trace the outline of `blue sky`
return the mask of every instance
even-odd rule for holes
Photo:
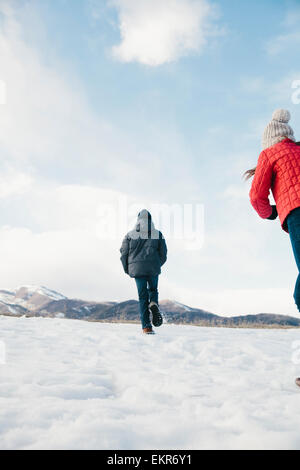
[[[0,201],[2,219],[0,232],[3,269],[0,279],[2,288],[25,284],[42,284],[71,296],[100,300],[121,300],[136,297],[133,283],[122,274],[118,250],[121,240],[99,240],[95,234],[98,207],[105,201],[115,201],[120,195],[142,206],[160,203],[202,203],[205,209],[205,245],[198,252],[189,252],[180,244],[169,240],[169,262],[161,279],[161,296],[220,313],[228,314],[270,312],[298,315],[291,296],[297,273],[288,238],[278,224],[260,220],[250,207],[248,199],[249,185],[241,180],[242,172],[255,165],[261,148],[261,135],[275,108],[283,107],[291,110],[293,127],[297,138],[300,125],[299,105],[292,102],[292,82],[300,79],[300,69],[296,62],[300,43],[299,27],[300,5],[298,1],[259,1],[159,0],[2,0],[0,4],[0,77],[7,85],[7,103],[0,106],[0,147],[2,155]]]

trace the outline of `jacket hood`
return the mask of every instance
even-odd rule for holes
[[[145,209],[138,214],[137,223],[135,229],[137,232],[151,234],[155,229],[155,227],[150,212]]]
[[[140,212],[139,212],[137,220],[138,220],[139,223],[140,220],[144,220],[144,219],[148,220],[152,220],[152,216],[151,216],[150,212],[145,209],[144,209]]]

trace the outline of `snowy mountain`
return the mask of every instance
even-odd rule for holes
[[[61,294],[45,287],[35,286],[22,286],[14,290],[0,290],[0,315],[14,316],[41,317],[59,318],[80,319],[92,321],[119,322],[139,322],[139,308],[137,300],[131,300],[119,303],[115,302],[94,302],[68,298]],[[203,326],[217,326],[240,327],[250,326],[295,327],[300,327],[300,319],[282,315],[266,314],[231,317],[222,317],[198,308],[192,308],[175,301],[167,300],[161,302],[161,308],[164,314],[166,322],[177,324],[187,324]]]
[[[47,305],[51,302],[56,302],[67,298],[60,294],[44,287],[30,286],[23,286],[13,290],[0,290],[0,312],[5,314],[7,311],[13,315],[27,314],[30,312],[39,312]]]
[[[95,312],[100,313],[113,305],[115,303],[104,303],[88,302],[76,299],[70,299],[63,295],[53,290],[39,286],[21,286],[14,290],[0,290],[0,314],[11,316],[29,316],[58,317],[60,318],[65,317],[79,319],[89,317]]]

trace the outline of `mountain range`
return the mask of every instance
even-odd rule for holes
[[[33,286],[23,286],[13,290],[0,290],[0,315],[16,316],[62,318],[77,319],[89,321],[116,322],[139,322],[139,312],[138,303],[135,299],[123,302],[94,302],[77,299],[71,299],[55,291],[45,287]],[[232,317],[219,316],[198,308],[191,308],[175,301],[166,300],[159,303],[166,322],[171,323],[204,326],[237,327],[300,327],[300,318],[282,315],[262,313],[255,315],[243,315]]]

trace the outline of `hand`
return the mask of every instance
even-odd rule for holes
[[[271,214],[269,218],[268,216],[268,220],[274,220],[278,217],[278,213],[277,210],[276,205],[272,205],[271,208],[272,206],[272,214]]]

